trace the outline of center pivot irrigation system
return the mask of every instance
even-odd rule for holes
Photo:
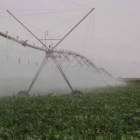
[[[41,39],[40,39],[33,33],[20,21],[9,11],[7,10],[8,13],[18,22],[31,34],[44,46],[42,48],[38,46],[32,45],[28,43],[27,42],[27,41],[20,40],[17,38],[11,37],[13,36],[8,35],[8,32],[4,33],[0,32],[0,36],[1,36],[5,38],[13,41],[20,44],[25,47],[29,47],[33,49],[39,50],[40,51],[44,51],[46,53],[45,57],[42,62],[39,68],[30,85],[27,91],[26,91],[29,95],[29,93],[36,81],[43,68],[49,60],[53,60],[54,63],[63,77],[65,81],[70,89],[72,94],[76,93],[77,92],[81,92],[79,91],[74,89],[67,77],[60,64],[57,59],[59,57],[63,58],[70,62],[73,58],[75,60],[79,63],[79,65],[88,67],[90,69],[95,72],[96,72],[100,74],[102,72],[106,73],[109,76],[111,76],[107,71],[102,68],[98,68],[88,59],[84,56],[78,53],[72,51],[58,50],[54,49],[74,30],[85,18],[87,18],[89,14],[93,12],[94,8],[92,8],[75,26],[61,39],[59,41],[53,48],[51,47],[52,48],[47,47],[47,45],[43,43]],[[46,40],[48,39],[43,39]]]

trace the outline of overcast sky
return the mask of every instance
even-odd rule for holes
[[[40,37],[44,37],[44,33],[40,36],[39,33],[52,28],[59,24],[64,22],[77,16],[77,18],[72,22],[63,26],[58,29],[54,29],[50,34],[54,37],[63,37],[67,31],[77,23],[90,9],[84,9],[76,11],[61,13],[60,8],[66,11],[72,9],[78,9],[85,8],[94,7],[95,9],[92,15],[87,18],[79,27],[79,28],[64,41],[64,43],[60,44],[59,49],[62,48],[77,51],[83,54],[92,60],[97,67],[103,67],[110,73],[116,77],[140,77],[140,26],[140,17],[139,19],[140,11],[140,0],[0,0],[0,30],[3,32],[13,30],[10,34],[15,35],[20,35],[24,39],[28,38],[32,38],[27,31],[20,26],[16,21],[10,17],[6,18],[2,16],[7,16],[5,10],[9,10],[13,13],[24,23],[29,23],[31,24],[26,24],[32,31]],[[13,49],[7,54],[12,57],[13,61],[7,63],[5,59],[6,59],[6,50],[3,49],[6,47],[6,41],[0,38],[0,46],[1,58],[0,63],[3,69],[0,77],[7,74],[4,72],[12,67],[12,72],[17,67],[15,63],[17,55],[15,59],[14,51],[18,53],[16,48],[15,50],[13,46]],[[48,14],[45,19],[44,18],[39,15],[35,16],[31,14],[38,13],[43,13],[47,9],[54,9],[49,11],[52,12],[54,11],[60,14]],[[88,35],[89,40],[86,44],[86,49],[84,46],[85,41],[81,42],[87,37],[85,36]],[[43,54],[38,54],[38,62],[43,58]],[[88,25],[90,26],[93,31],[94,32],[90,31],[87,33]],[[23,56],[27,54],[24,51],[20,50]],[[31,39],[29,43],[34,43]],[[43,18],[44,22],[40,22]],[[9,27],[9,22],[11,23]],[[30,54],[31,58],[33,56]]]

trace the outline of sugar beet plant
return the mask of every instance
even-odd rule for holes
[[[85,94],[82,96],[72,96],[68,95],[56,96],[36,96],[26,98],[12,97],[4,97],[0,99],[0,140],[136,140],[140,139],[140,86],[134,86],[119,87],[115,87],[107,89],[102,89],[94,90],[93,92]]]

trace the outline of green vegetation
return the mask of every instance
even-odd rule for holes
[[[125,87],[116,87],[105,89],[99,89],[83,96],[72,96],[68,95],[58,96],[35,96],[27,98],[11,97],[4,97],[0,99],[0,140],[136,140],[140,139],[140,85],[130,85]]]

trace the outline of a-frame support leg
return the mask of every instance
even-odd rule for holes
[[[72,93],[74,91],[73,88],[70,83],[68,79],[61,66],[56,59],[55,56],[52,55],[52,58],[56,66],[63,77],[65,81],[69,87]]]
[[[27,93],[29,93],[34,84],[42,70],[46,63],[49,57],[48,56],[45,56],[44,60],[43,58],[43,61],[40,66],[34,78],[29,87],[27,91]]]
[[[51,55],[51,57],[59,71],[63,77],[65,81],[69,87],[71,91],[74,91],[73,88],[70,83],[68,79],[61,66],[57,61],[55,57],[56,56]],[[49,57],[46,55],[44,59],[37,72],[30,85],[27,91],[28,94],[36,81],[38,77],[46,63]]]

